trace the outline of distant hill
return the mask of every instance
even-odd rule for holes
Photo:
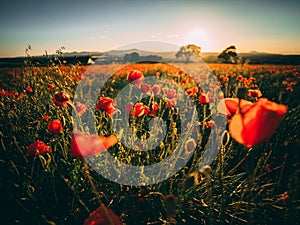
[[[153,52],[145,51],[137,49],[130,49],[128,50],[114,50],[106,52],[68,52],[63,54],[61,60],[66,64],[74,64],[79,63],[83,65],[86,65],[90,59],[97,63],[105,64],[115,62],[120,63],[124,63],[124,57],[129,55],[133,53],[137,53],[141,58],[146,58],[150,56],[153,58],[157,57],[162,59],[165,63],[169,62],[178,61],[175,56],[176,52]],[[238,55],[241,59],[241,62],[251,64],[272,64],[295,65],[300,65],[300,55],[293,55],[273,54],[258,52],[249,52],[247,53],[238,53]],[[13,58],[0,58],[0,67],[15,67],[22,66],[25,59],[25,57],[17,57]],[[219,53],[211,52],[202,52],[201,56],[204,62],[211,63],[222,63],[218,58]],[[48,59],[44,56],[36,56],[32,57],[32,61],[41,65],[47,65]]]

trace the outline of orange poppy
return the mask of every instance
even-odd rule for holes
[[[231,121],[229,125],[229,130],[231,135],[233,139],[247,147],[251,147],[260,143],[270,138],[275,131],[279,125],[283,117],[287,111],[287,107],[285,105],[279,104],[272,102],[265,98],[260,98],[256,103],[246,109],[241,106],[242,113],[238,113],[233,116]]]
[[[119,218],[112,210],[107,208],[103,205],[99,207],[94,211],[92,212],[88,218],[84,221],[84,225],[108,225],[113,224],[118,225],[122,225],[122,224]]]
[[[234,98],[225,98],[221,100],[220,101],[217,106],[217,108],[218,112],[223,114],[229,117],[233,116],[238,110],[240,104],[240,107],[243,107],[243,110],[247,110],[245,109],[253,105],[253,103],[244,99]]]
[[[75,157],[86,157],[102,153],[117,143],[117,137],[114,135],[106,136],[108,137],[103,136],[99,136],[94,134],[90,135],[91,134],[85,134],[77,131],[73,131],[72,135],[71,148],[71,155]]]

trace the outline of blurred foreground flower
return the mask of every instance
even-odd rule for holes
[[[49,123],[48,124],[47,129],[50,133],[54,134],[58,134],[62,132],[63,128],[62,123],[60,120],[56,119],[53,120]]]
[[[251,147],[264,141],[270,138],[275,131],[279,125],[283,117],[287,110],[287,108],[285,105],[279,104],[272,102],[265,98],[260,98],[257,102],[250,107],[246,105],[247,109],[242,106],[241,107],[242,114],[240,112],[233,116],[231,121],[229,125],[229,130],[232,137],[234,139],[238,142],[245,145],[247,147]]]
[[[60,106],[64,106],[63,107],[67,105],[67,104],[70,100],[70,98],[69,94],[65,93],[67,92],[62,91],[61,92],[57,92],[54,96],[53,101],[56,105]]]
[[[249,101],[243,99],[235,98],[227,98],[220,100],[220,101],[217,106],[218,112],[227,116],[227,117],[231,117],[236,114],[237,110],[238,112],[239,104],[242,109],[243,106],[243,110],[245,110],[253,105],[253,103]]]
[[[89,135],[91,134],[85,134],[77,131],[73,131],[72,135],[71,148],[71,155],[75,157],[86,157],[102,153],[117,143],[117,137],[114,135],[108,136],[108,137],[96,135],[95,134]]]
[[[51,151],[50,147],[48,146],[43,142],[39,140],[37,140],[37,141],[29,145],[27,151],[26,156],[30,156],[31,155],[35,156],[42,155],[46,155],[46,153],[50,153]]]
[[[122,225],[122,224],[119,218],[112,210],[107,208],[103,205],[102,205],[99,207],[89,215],[89,217],[84,221],[84,225],[113,225],[111,224],[118,225]]]

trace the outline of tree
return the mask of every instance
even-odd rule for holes
[[[129,54],[125,54],[124,59],[125,62],[138,62],[140,60],[140,56],[137,52],[133,52]]]
[[[234,46],[229,46],[218,55],[218,58],[223,60],[223,62],[228,63],[237,63],[238,56],[236,52],[236,47]]]
[[[176,58],[181,58],[185,60],[187,62],[189,62],[193,56],[200,56],[201,49],[202,48],[198,46],[193,44],[187,44],[189,45],[182,46],[176,54]]]

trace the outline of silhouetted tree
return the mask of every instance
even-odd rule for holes
[[[218,55],[218,58],[223,60],[223,62],[228,63],[237,63],[238,56],[236,52],[236,47],[234,46],[229,46]]]
[[[190,61],[191,57],[196,56],[200,56],[201,49],[202,48],[198,46],[193,44],[187,44],[189,45],[182,46],[176,54],[176,58],[181,58],[188,62]]]
[[[140,60],[140,56],[137,52],[133,52],[129,54],[125,54],[124,59],[125,62],[136,62]]]

